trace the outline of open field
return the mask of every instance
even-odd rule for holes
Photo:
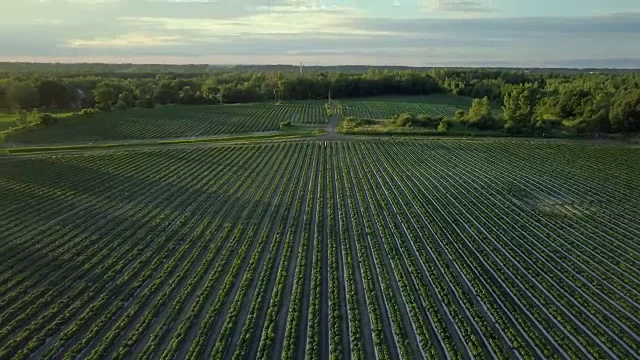
[[[15,126],[16,118],[16,116],[12,114],[0,114],[0,132],[7,130]]]
[[[470,358],[636,358],[640,356],[640,180],[640,149],[621,147],[515,141],[370,141],[330,142],[316,141],[134,150],[105,153],[0,157],[0,324],[0,358],[123,358],[324,359],[331,357],[363,359]]]
[[[236,134],[279,130],[280,122],[289,121],[296,123],[327,123],[327,116],[322,102],[292,102],[279,105],[269,103],[205,106],[168,106],[151,109],[134,109],[122,111],[115,110],[80,118],[62,119],[57,125],[29,129],[10,134],[5,141],[12,143],[28,144],[69,143],[171,138],[199,137],[226,134]]]
[[[18,118],[18,113],[0,113],[0,133],[11,129],[19,126],[17,122]],[[68,110],[50,110],[46,112],[49,113],[60,120],[61,119],[65,119],[71,117],[74,113],[74,111]]]

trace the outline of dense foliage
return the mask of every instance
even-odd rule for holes
[[[290,71],[263,71],[250,67],[243,70],[192,66],[131,66],[124,72],[116,65],[90,65],[66,68],[33,64],[0,64],[0,69],[11,70],[0,73],[0,108],[10,111],[42,107],[50,108],[96,107],[101,109],[141,107],[152,107],[157,104],[205,104],[255,102],[271,99],[279,100],[310,99],[334,97],[340,99],[394,94],[415,95],[420,94],[445,93],[482,99],[486,97],[493,105],[504,107],[504,120],[526,130],[544,127],[546,120],[557,119],[580,132],[635,131],[640,127],[637,112],[640,74],[632,72],[584,72],[538,71],[503,69],[418,69],[397,70],[373,68],[363,72],[322,71],[318,69],[300,75]],[[484,128],[492,125],[487,117],[470,116],[472,125]]]

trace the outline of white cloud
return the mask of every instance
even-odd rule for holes
[[[228,19],[191,18],[187,19],[164,17],[145,17],[123,18],[128,24],[138,24],[143,27],[148,26],[167,31],[188,31],[205,36],[223,37],[285,35],[315,34],[332,35],[366,35],[370,36],[389,35],[388,31],[372,29],[359,29],[351,24],[357,19],[366,19],[365,14],[355,11],[344,9],[313,9],[280,7],[273,9]]]
[[[71,48],[106,48],[113,47],[117,48],[136,47],[143,47],[166,46],[180,44],[180,40],[179,36],[163,35],[137,34],[133,33],[114,37],[100,37],[89,39],[74,39],[68,40],[66,45]]]

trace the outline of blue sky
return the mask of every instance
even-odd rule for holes
[[[430,66],[535,66],[590,67],[640,67],[640,1],[634,0],[276,0],[0,0],[3,10],[0,14],[0,61],[125,62],[150,63],[281,64],[336,65],[341,64]]]

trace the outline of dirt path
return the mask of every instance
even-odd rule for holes
[[[328,133],[320,139],[330,141],[339,140],[343,140],[348,138],[348,137],[338,132],[337,131],[337,127],[340,121],[339,115],[335,114],[330,118],[324,130]]]

